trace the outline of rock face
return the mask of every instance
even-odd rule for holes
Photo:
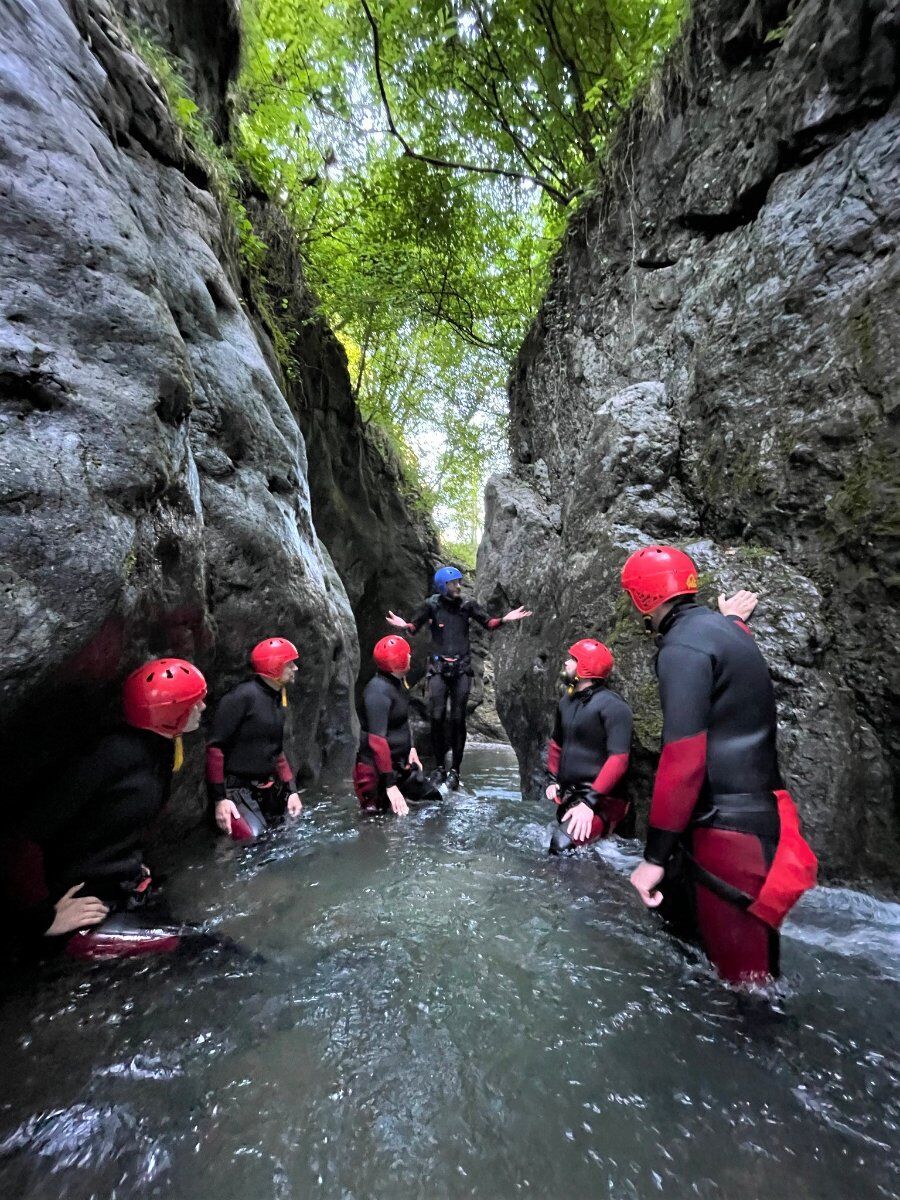
[[[399,461],[376,427],[364,424],[352,395],[344,350],[317,312],[304,282],[302,264],[294,235],[279,210],[266,200],[252,199],[247,203],[253,226],[268,248],[262,270],[268,303],[256,301],[257,321],[271,337],[270,366],[279,373],[286,398],[304,436],[308,453],[308,480],[315,528],[329,550],[350,599],[357,624],[361,653],[360,686],[365,684],[372,674],[371,647],[391,629],[384,619],[388,609],[409,616],[429,593],[439,554],[437,533],[418,496],[407,492]],[[423,635],[414,640],[414,676],[424,672],[427,641]]]
[[[895,794],[897,595],[898,224],[900,220],[897,6],[884,0],[803,0],[795,5],[702,1],[661,76],[629,113],[597,191],[572,221],[545,302],[522,348],[510,385],[512,473],[488,484],[486,532],[478,560],[482,599],[529,604],[538,614],[495,647],[499,711],[520,757],[525,787],[537,787],[563,649],[575,635],[594,633],[612,644],[618,660],[616,683],[637,710],[639,762],[635,792],[646,814],[647,782],[661,732],[651,653],[619,590],[618,575],[628,551],[654,541],[675,541],[697,557],[706,594],[746,585],[763,593],[753,626],[774,675],[780,709],[783,765],[827,875],[897,882],[898,838]]]
[[[48,777],[87,732],[112,716],[123,673],[151,654],[175,653],[192,657],[207,672],[214,696],[244,671],[248,647],[272,630],[294,637],[303,647],[302,683],[295,690],[288,750],[303,777],[315,776],[326,764],[346,769],[355,744],[353,702],[359,647],[347,592],[313,525],[304,438],[242,303],[232,235],[205,177],[170,118],[156,82],[131,51],[116,14],[103,0],[17,0],[3,7],[2,151],[0,155],[2,314],[0,333],[0,686],[2,757],[9,787]],[[233,9],[224,2],[199,7],[221,10],[209,54],[225,43]],[[196,749],[181,794],[194,793],[199,771]],[[198,43],[193,59],[206,61]]]

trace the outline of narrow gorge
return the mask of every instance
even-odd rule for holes
[[[288,629],[302,647],[302,680],[292,710],[290,753],[306,781],[326,769],[347,774],[357,739],[353,700],[361,649],[383,632],[387,607],[412,608],[425,595],[438,552],[435,530],[407,486],[392,450],[364,425],[353,400],[345,355],[308,294],[292,234],[271,200],[255,195],[245,201],[266,260],[249,267],[234,227],[233,201],[217,183],[215,166],[184,137],[155,75],[134,47],[150,35],[177,61],[221,142],[228,132],[228,94],[241,54],[239,12],[232,0],[203,4],[36,0],[6,5],[2,69],[0,409],[0,537],[2,756],[13,789],[33,787],[117,712],[117,689],[125,672],[153,654],[181,654],[201,665],[215,694],[245,671],[246,648],[266,633]],[[177,793],[190,812],[199,793],[199,756],[191,754]]]
[[[897,6],[884,0],[783,3],[696,0],[690,22],[659,75],[629,111],[591,197],[572,220],[546,297],[514,366],[510,383],[511,470],[488,485],[486,529],[477,564],[481,596],[494,604],[527,603],[537,617],[497,647],[498,708],[518,754],[525,793],[536,795],[562,652],[574,637],[592,634],[610,642],[619,663],[615,682],[636,710],[638,747],[644,768],[634,790],[643,817],[661,728],[649,645],[618,587],[626,554],[642,544],[673,541],[696,557],[705,596],[746,586],[763,597],[752,624],[777,684],[783,764],[828,877],[898,881],[897,763],[898,521],[898,224],[900,217]]]

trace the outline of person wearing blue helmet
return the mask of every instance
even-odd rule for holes
[[[472,599],[462,595],[462,572],[453,566],[441,566],[434,575],[435,592],[409,620],[390,611],[386,620],[394,627],[415,634],[428,622],[432,638],[432,653],[429,660],[426,683],[433,750],[437,765],[431,781],[438,785],[445,782],[454,790],[459,786],[459,776],[466,738],[466,711],[472,676],[469,626],[473,619],[489,631],[533,615],[521,606],[500,617],[492,617]],[[451,757],[451,767],[447,769],[448,752]]]

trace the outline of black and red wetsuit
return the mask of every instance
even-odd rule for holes
[[[126,726],[101,738],[89,752],[60,775],[58,784],[43,797],[33,802],[25,813],[17,837],[5,837],[5,892],[17,887],[20,912],[16,927],[27,935],[38,936],[48,929],[54,917],[53,903],[75,884],[84,883],[80,894],[96,896],[109,905],[113,916],[148,907],[150,878],[144,866],[144,842],[147,829],[168,803],[174,764],[174,741],[149,731]],[[114,953],[109,921],[94,930],[68,938],[69,945],[90,956],[86,948],[102,936],[107,942],[106,954]],[[142,934],[126,953],[174,948],[178,932],[168,929],[166,944]]]
[[[779,933],[735,900],[758,897],[779,843],[780,828],[778,795],[783,794],[776,747],[776,704],[767,665],[746,625],[693,602],[680,602],[666,615],[659,628],[656,668],[664,722],[662,751],[654,785],[645,856],[648,862],[668,866],[677,847],[686,851],[685,876],[691,889],[697,930],[705,952],[724,979],[735,983],[779,974]]]
[[[26,819],[32,839],[41,846],[49,894],[58,896],[80,881],[84,883],[84,893],[114,904],[126,898],[143,877],[144,842],[147,827],[159,816],[169,799],[174,763],[174,741],[147,730],[124,726],[100,739],[91,751],[62,773],[58,785]]]
[[[444,768],[448,748],[452,755],[452,769],[459,772],[466,740],[466,711],[472,676],[469,626],[472,619],[490,632],[502,625],[502,618],[492,617],[471,598],[450,597],[437,594],[430,597],[407,624],[408,631],[415,633],[429,622],[433,649],[427,673],[427,688],[433,752],[439,768]]]
[[[551,853],[558,853],[572,848],[575,844],[565,831],[561,823],[566,813],[579,802],[584,802],[594,811],[594,817],[588,838],[582,844],[611,834],[628,811],[628,804],[620,795],[621,785],[628,768],[633,724],[632,710],[618,694],[598,681],[580,691],[573,691],[562,698],[558,704],[553,732],[547,751],[547,767],[552,780],[559,784],[558,813],[560,827],[554,834],[551,844]]]
[[[386,794],[388,787],[398,786],[407,799],[441,799],[441,792],[424,778],[420,769],[410,766],[409,758],[413,743],[409,720],[408,690],[403,680],[389,673],[378,671],[364,688],[359,708],[361,735],[357,759],[353,774],[354,787],[362,808],[386,810],[390,807]]]
[[[288,797],[296,790],[293,772],[284,752],[284,733],[286,713],[281,690],[272,688],[257,675],[234,687],[222,697],[215,711],[207,740],[206,761],[207,791],[211,805],[229,797],[242,813],[242,821],[255,830],[284,814]]]

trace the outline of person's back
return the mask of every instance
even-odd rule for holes
[[[366,683],[358,709],[361,730],[359,752],[364,761],[374,761],[375,750],[379,741],[384,742],[392,762],[406,762],[412,743],[409,722],[409,708],[408,691],[401,680],[388,673],[379,671]]]
[[[706,734],[706,790],[712,794],[773,792],[782,786],[776,747],[776,709],[774,691],[768,667],[750,631],[741,623],[694,603],[677,605],[662,623],[657,665],[663,709],[668,720],[678,721],[688,736],[703,728]]]

